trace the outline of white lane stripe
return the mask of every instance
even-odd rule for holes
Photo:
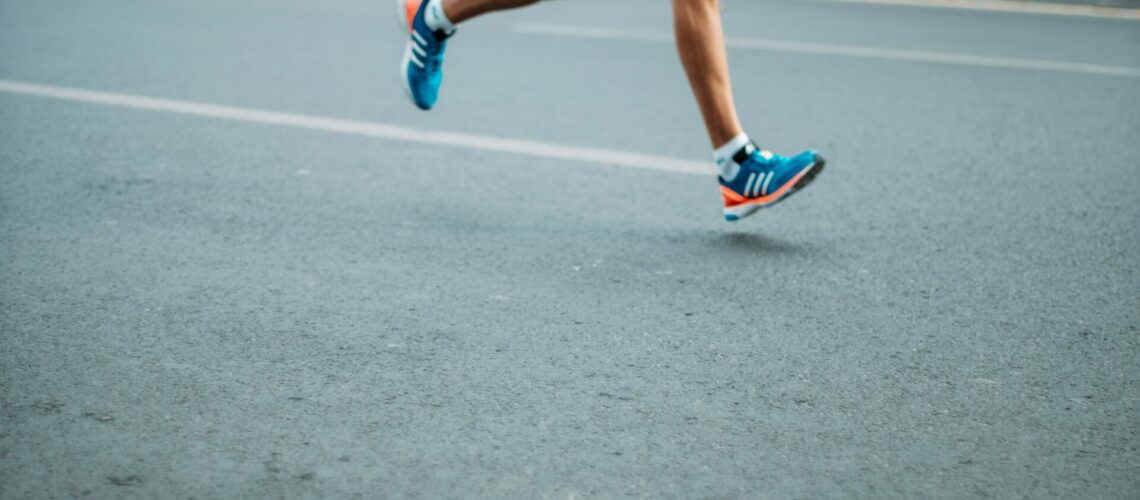
[[[523,155],[529,156],[689,174],[712,175],[715,171],[707,162],[609,150],[570,146],[465,133],[424,131],[380,123],[347,120],[308,115],[278,112],[166,99],[6,80],[0,80],[0,91],[4,92],[97,104],[256,123],[300,128],[402,141]]]
[[[1132,8],[1035,2],[1003,0],[822,0],[831,2],[844,3],[937,8],[1005,12],[1015,13],[1038,14],[1140,20],[1140,9]]]
[[[1090,74],[1095,75],[1140,78],[1140,68],[1028,59],[981,56],[965,54],[871,47],[776,40],[726,37],[726,46],[733,48],[795,53],[816,54],[916,62],[936,63],[958,65]],[[512,27],[515,32],[526,34],[606,39],[615,39],[673,43],[673,36],[667,33],[637,32],[590,26],[532,23],[521,23]]]

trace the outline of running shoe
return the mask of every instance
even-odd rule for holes
[[[725,205],[724,216],[727,221],[735,221],[748,216],[760,209],[774,205],[807,186],[824,168],[826,160],[812,149],[791,157],[783,157],[761,149],[750,143],[736,153],[733,159],[740,167],[734,178],[730,181],[718,176]]]
[[[418,3],[415,13],[409,20],[410,35],[401,66],[401,77],[406,93],[416,106],[424,110],[430,110],[436,103],[442,79],[442,66],[446,44],[446,39],[450,36],[442,31],[433,31],[424,23],[424,8],[429,3],[416,0],[407,0],[402,3],[401,16],[405,16],[412,3]]]

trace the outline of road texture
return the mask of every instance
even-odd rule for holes
[[[736,47],[730,50],[739,105],[748,131],[766,147],[788,153],[814,146],[831,160],[817,184],[787,203],[735,224],[723,222],[712,166],[705,176],[429,144],[0,92],[0,498],[462,497],[513,498],[1137,498],[1140,494],[1140,81],[1138,77]],[[0,79],[485,136],[706,161],[709,148],[672,46],[658,41],[527,32],[526,23],[669,33],[666,1],[563,0],[472,22],[453,40],[441,105],[429,114],[411,108],[394,77],[403,44],[387,1],[45,1],[0,3]],[[1140,68],[1140,21],[841,3],[725,1],[726,30],[731,37],[1132,68]]]

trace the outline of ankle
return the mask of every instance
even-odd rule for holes
[[[445,11],[443,0],[424,0],[428,3],[424,8],[424,21],[428,28],[435,32],[441,32],[446,36],[452,35],[456,29],[456,25],[450,20]]]
[[[747,134],[742,132],[729,140],[721,144],[713,153],[713,157],[718,167],[720,176],[726,180],[730,181],[735,178],[739,170],[739,164],[734,160],[734,156],[743,148],[751,142],[750,138]]]

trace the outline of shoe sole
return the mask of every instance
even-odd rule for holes
[[[724,208],[724,216],[727,221],[733,222],[741,219],[753,214],[761,209],[770,207],[790,197],[810,184],[823,170],[826,165],[826,161],[822,156],[816,155],[816,160],[797,175],[797,176],[792,182],[792,187],[782,196],[774,200],[764,203],[747,203]]]
[[[400,72],[399,77],[406,96],[413,104],[417,108],[421,110],[427,111],[432,108],[421,106],[415,97],[408,79],[408,68],[412,64],[411,57],[414,43],[410,38],[407,43],[399,70]],[[407,34],[411,33],[412,27],[408,15],[406,0],[396,0],[398,23],[403,31]]]
[[[411,27],[408,21],[407,0],[395,0],[398,12],[397,21],[399,26],[404,33],[411,33]]]
[[[407,98],[415,102],[407,77],[408,66],[410,62],[411,41],[409,41],[402,59],[399,69],[400,71],[399,78]],[[406,0],[395,0],[397,11],[397,22],[402,32],[406,35],[410,33],[411,28],[408,23],[406,11]]]
[[[414,42],[408,40],[399,70],[400,71],[399,78],[407,98],[412,101],[412,103],[418,107],[409,82],[408,79],[408,68],[411,63],[410,54],[412,50],[411,46]]]

